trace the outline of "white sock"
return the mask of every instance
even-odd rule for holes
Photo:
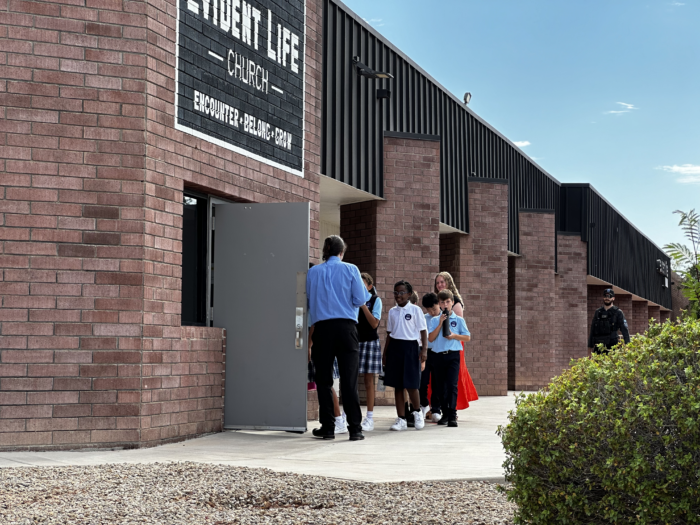
[[[373,417],[373,411],[367,411],[367,416],[366,414],[367,419],[372,419]]]
[[[343,416],[337,416],[339,417],[335,417],[336,424],[337,423],[342,423],[343,421]]]

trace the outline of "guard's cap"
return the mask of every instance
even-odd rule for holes
[[[609,288],[608,288],[604,290],[603,294],[604,296],[608,295],[615,296],[615,293],[613,289]]]

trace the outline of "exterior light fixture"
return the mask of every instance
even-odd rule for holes
[[[354,64],[359,75],[369,78],[374,79],[393,79],[394,77],[391,73],[383,72],[376,71],[362,63],[356,55],[353,59]]]
[[[463,99],[465,105],[468,105],[470,101],[472,96],[470,92],[466,92]]]

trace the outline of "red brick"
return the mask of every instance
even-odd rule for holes
[[[27,375],[27,364],[0,364],[0,377],[22,377]],[[0,405],[5,404],[12,404],[10,403],[4,403],[0,402]]]
[[[52,389],[54,380],[51,378],[0,378],[0,390],[7,391],[27,391],[50,390]]]
[[[52,440],[52,432],[18,432],[16,433],[0,433],[0,446],[23,446],[46,445],[51,444]]]
[[[67,404],[79,403],[79,392],[60,392],[52,391],[50,392],[29,392],[27,395],[27,404],[32,405],[44,405]]]
[[[87,378],[66,378],[58,377],[53,380],[53,390],[59,391],[61,390],[72,391],[76,391],[89,390],[91,387],[91,379]]]
[[[121,235],[116,233],[92,232],[83,232],[83,242],[87,244],[114,245],[119,245],[121,241]]]
[[[91,405],[54,405],[53,416],[54,418],[73,417],[85,417],[90,415],[91,411]]]
[[[52,433],[53,435],[53,444],[56,445],[81,444],[85,444],[90,443],[90,431],[57,431]]]
[[[119,352],[103,351],[93,353],[93,363],[141,363],[141,356],[140,352],[118,351]]]
[[[2,335],[53,335],[53,324],[31,323],[20,323],[6,322],[2,324]]]
[[[92,430],[91,441],[95,443],[125,442],[136,442],[139,438],[139,432],[136,430]]]

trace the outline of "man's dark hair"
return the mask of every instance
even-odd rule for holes
[[[340,236],[336,235],[331,235],[325,239],[322,251],[322,258],[325,262],[328,259],[333,256],[338,256],[346,250],[347,246],[344,241]]]
[[[394,290],[399,286],[404,285],[409,295],[410,296],[413,292],[413,288],[411,284],[407,281],[403,280],[401,280],[394,285]]]
[[[439,303],[438,298],[436,294],[431,292],[426,294],[422,297],[422,306],[427,309],[428,309]]]

